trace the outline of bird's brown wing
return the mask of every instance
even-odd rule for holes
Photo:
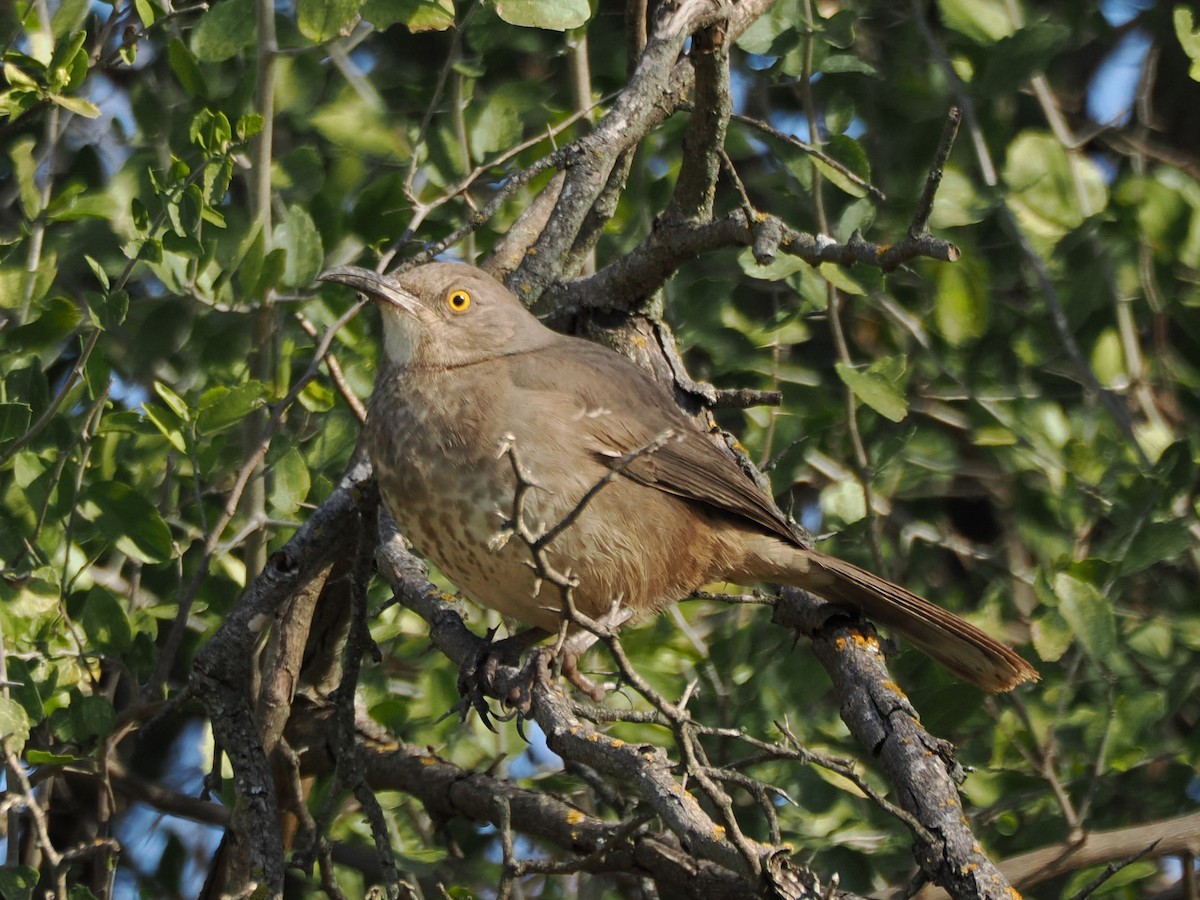
[[[796,536],[769,496],[677,408],[667,392],[628,359],[605,347],[578,339],[566,338],[548,350],[512,358],[512,376],[519,385],[534,390],[566,391],[575,393],[579,409],[591,412],[577,417],[577,427],[589,453],[606,467],[621,465],[622,474],[631,480],[751,521],[794,544]],[[572,383],[565,384],[560,376],[568,357]]]

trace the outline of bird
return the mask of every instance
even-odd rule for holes
[[[506,287],[483,270],[465,263],[438,261],[386,276],[358,266],[338,266],[322,272],[320,279],[349,286],[380,306],[382,322],[381,354],[365,427],[365,440],[383,502],[404,536],[466,596],[525,625],[554,634],[563,620],[561,585],[546,583],[545,570],[569,574],[573,607],[586,616],[616,622],[648,618],[705,585],[770,583],[796,586],[895,631],[957,676],[995,694],[1040,676],[1022,656],[956,615],[861,567],[811,547],[761,487],[676,405],[671,395],[631,360],[610,348],[549,329]],[[526,533],[545,537],[535,561],[532,541],[511,538],[517,515]]]

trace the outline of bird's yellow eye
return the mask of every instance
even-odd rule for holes
[[[464,289],[455,289],[448,294],[446,301],[452,312],[460,314],[465,312],[470,308],[472,300],[470,293]]]

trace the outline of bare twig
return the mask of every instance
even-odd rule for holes
[[[946,123],[938,147],[929,169],[924,188],[917,204],[908,232],[909,236],[915,238],[927,232],[928,221],[932,212],[935,196],[944,173],[945,164],[948,159],[958,132],[962,117],[961,110],[957,107],[952,107],[948,114]]]
[[[1089,897],[1102,885],[1122,869],[1150,854],[1158,845],[1159,841],[1153,841],[1137,852],[1118,861],[1111,862],[1106,865],[1104,871],[1073,895],[1071,900],[1085,900]]]

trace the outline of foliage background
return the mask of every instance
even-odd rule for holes
[[[953,741],[973,772],[963,787],[975,829],[994,858],[1005,859],[1082,835],[1196,815],[1200,625],[1196,600],[1200,214],[1197,34],[1189,10],[1160,3],[1048,4],[969,0],[905,4],[776,2],[732,52],[734,111],[810,140],[882,190],[884,199],[746,120],[731,123],[725,149],[751,201],[802,231],[888,243],[903,237],[950,105],[966,112],[930,227],[963,251],[959,263],[920,261],[887,276],[870,267],[814,269],[786,255],[766,269],[732,246],[691,261],[666,285],[664,309],[695,377],[721,386],[782,390],[782,405],[719,414],[770,476],[779,501],[843,556],[873,566],[1027,649],[1044,681],[1011,697],[987,699],[908,652],[893,667],[932,732]],[[352,397],[369,394],[376,356],[372,313],[342,323],[319,369],[313,350],[350,301],[313,280],[325,265],[411,252],[454,231],[512,174],[583,131],[626,80],[624,12],[619,4],[348,0],[265,5],[279,47],[268,104],[261,92],[263,9],[246,0],[195,5],[10,3],[0,15],[6,86],[0,97],[0,493],[0,592],[8,795],[28,771],[51,832],[38,838],[11,805],[2,892],[21,897],[38,875],[103,894],[113,865],[119,896],[195,893],[215,837],[193,825],[177,797],[195,793],[212,751],[194,703],[154,718],[187,681],[192,658],[267,559],[336,485],[358,438]],[[640,672],[668,697],[698,678],[693,716],[769,738],[782,720],[810,749],[856,755],[819,664],[755,608],[693,601],[626,638]],[[421,620],[393,605],[370,622],[381,656],[361,673],[360,696],[376,722],[470,770],[493,765],[538,790],[582,791],[537,744],[440,716],[455,702],[455,667],[428,649]],[[822,769],[776,765],[756,774],[795,802],[778,804],[781,835],[853,891],[902,884],[913,868],[907,835],[881,810]],[[496,832],[458,821],[439,834],[411,797],[380,796],[404,870],[475,890],[497,883]],[[644,139],[594,260],[605,266],[642,241],[671,197],[687,115],[676,115]],[[1147,896],[1180,875],[1166,846],[1104,884],[1108,896]],[[516,191],[452,253],[483,257],[550,176]],[[174,790],[153,816],[114,772]],[[369,847],[364,820],[341,807],[330,837]],[[1044,895],[1071,896],[1098,871],[1088,866],[1056,879]],[[576,894],[579,875],[546,879],[546,896]],[[614,734],[661,743],[660,730],[624,724]],[[719,210],[742,202],[728,176],[717,189]],[[361,877],[339,867],[344,890],[361,894]],[[105,838],[74,861],[53,856]]]

